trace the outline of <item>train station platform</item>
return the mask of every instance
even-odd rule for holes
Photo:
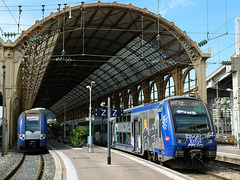
[[[63,168],[63,179],[67,179],[96,180],[117,180],[130,179],[134,180],[145,179],[149,179],[153,180],[158,179],[165,179],[163,180],[172,179],[179,179],[177,180],[186,179],[191,179],[191,178],[172,170],[162,166],[123,152],[120,152],[115,150],[111,150],[111,163],[109,166],[107,163],[107,148],[104,147],[94,146],[93,153],[88,153],[88,148],[75,148],[73,149],[61,143],[57,143],[56,141],[49,141],[49,147],[56,153],[57,153],[61,160]]]
[[[232,145],[225,145],[221,144],[217,146],[217,155],[216,160],[232,163],[236,164],[240,164],[240,149],[237,149],[237,147]]]

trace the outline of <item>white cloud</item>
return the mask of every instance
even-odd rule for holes
[[[176,8],[184,8],[190,5],[192,5],[195,3],[191,0],[167,0],[167,1],[160,4],[160,14],[164,15],[165,14],[170,10]]]

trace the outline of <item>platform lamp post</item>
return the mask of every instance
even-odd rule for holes
[[[236,126],[237,140],[237,148],[239,151],[240,146],[239,148],[239,121],[238,123],[239,120],[237,111],[239,110],[239,102],[238,104],[239,101],[237,96],[237,92],[240,90],[240,86],[235,92],[233,96],[234,98],[232,99],[236,99],[235,104],[236,118],[235,116],[236,122]],[[228,88],[225,90],[233,92],[233,90],[229,88]]]
[[[66,104],[65,103],[63,104],[64,110],[64,143],[66,143]]]
[[[107,164],[109,164],[110,166],[111,162],[111,156],[110,141],[110,118],[111,114],[110,103],[110,97],[108,97],[108,123],[107,128],[108,128],[107,132],[108,136],[108,151]]]
[[[92,86],[95,85],[95,81],[93,81],[89,84],[91,85],[86,86],[87,89],[89,89],[89,135],[88,139],[89,149],[89,153],[92,153],[92,136],[91,132],[92,134],[91,125],[91,119],[92,121],[91,114],[91,108],[92,110],[91,99],[92,97],[91,96]]]
[[[103,107],[107,108],[107,116],[108,118],[107,129],[108,141],[107,139],[108,144],[108,148],[107,163],[109,165],[111,165],[111,152],[110,143],[111,145],[110,139],[111,141],[110,134],[110,123],[111,111],[110,106],[111,108],[110,103],[110,97],[108,97],[108,104],[109,105],[105,106],[105,102],[103,102],[101,103],[101,107]]]
[[[2,156],[4,156],[6,152],[7,144],[7,137],[6,133],[7,129],[5,126],[7,126],[7,124],[5,124],[5,70],[6,66],[4,65],[2,65],[3,73],[3,87],[2,102]]]

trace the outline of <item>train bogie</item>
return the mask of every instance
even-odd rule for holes
[[[21,113],[18,119],[18,146],[20,149],[27,148],[25,149],[32,148],[38,148],[45,147],[47,143],[47,122],[46,117],[42,112],[33,110],[28,110],[30,111],[25,111]]]

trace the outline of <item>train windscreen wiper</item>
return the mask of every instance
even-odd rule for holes
[[[192,130],[195,129],[201,134],[202,133],[200,129],[194,124],[191,117],[193,115],[189,115],[190,121],[191,119],[191,124]],[[193,116],[195,116],[194,114]]]
[[[203,133],[201,131],[195,124],[191,123],[192,129],[196,129],[199,133]]]

